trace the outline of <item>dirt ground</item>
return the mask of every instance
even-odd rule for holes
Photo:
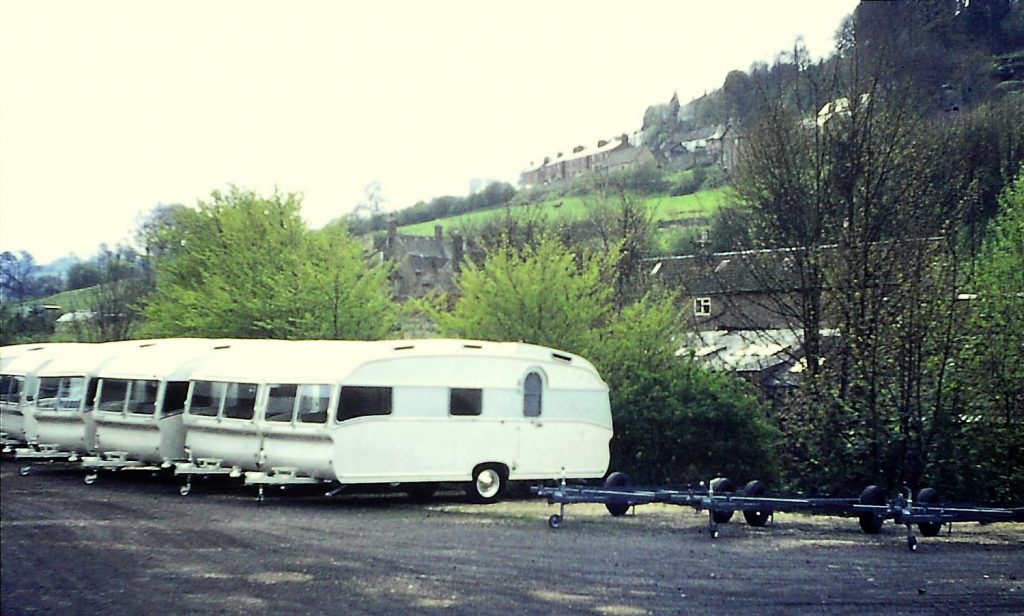
[[[904,530],[888,524],[879,536],[863,536],[853,519],[780,514],[773,525],[759,530],[735,522],[722,526],[719,540],[708,538],[705,517],[686,508],[652,505],[623,518],[610,518],[601,506],[569,506],[563,528],[551,531],[545,520],[558,509],[531,498],[489,506],[469,505],[457,490],[441,493],[430,506],[411,504],[401,495],[337,496],[327,500],[318,492],[276,494],[257,506],[253,492],[228,483],[196,484],[188,497],[178,496],[176,482],[126,474],[101,476],[93,486],[83,484],[81,471],[40,470],[21,477],[13,460],[0,462],[0,610],[4,614],[222,614],[567,613],[621,615],[675,613],[1024,613],[1024,526],[957,524],[951,537],[923,538],[916,554],[906,550]]]

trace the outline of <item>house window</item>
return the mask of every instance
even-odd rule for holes
[[[711,298],[707,297],[694,298],[694,312],[695,316],[711,316]]]
[[[336,417],[338,422],[365,416],[375,416],[390,415],[392,411],[392,388],[382,387],[343,386],[340,391]]]
[[[481,415],[482,409],[482,389],[468,389],[454,388],[450,390],[450,403],[449,408],[451,416],[476,416]]]

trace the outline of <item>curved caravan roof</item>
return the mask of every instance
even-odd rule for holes
[[[479,387],[485,384],[480,381],[493,380],[496,386],[506,378],[476,360],[486,359],[506,359],[548,368],[554,372],[571,373],[573,377],[560,379],[563,387],[606,388],[593,365],[582,357],[535,345],[452,339],[431,339],[427,340],[359,341],[293,341],[247,340],[231,341],[198,365],[192,373],[194,380],[249,382],[327,383],[342,381],[353,376],[372,378],[374,373],[384,371],[387,382],[396,385],[431,385],[437,382],[438,362],[422,363],[424,359],[448,358],[462,370],[470,370],[477,364],[481,370],[472,376]]]
[[[51,343],[37,343],[35,344],[26,344],[8,345],[0,347],[0,370],[19,357],[28,353],[44,350],[55,345]]]
[[[92,345],[80,343],[56,343],[52,344],[26,345],[29,347],[10,359],[3,362],[2,369],[4,374],[24,376],[38,371],[49,362],[79,347],[86,347]]]
[[[98,376],[109,378],[164,380],[173,381],[188,380],[193,367],[214,352],[216,348],[230,345],[230,341],[212,339],[190,338],[145,341],[118,354],[103,364]]]
[[[119,341],[115,342],[84,344],[77,344],[63,352],[59,353],[54,359],[45,366],[39,369],[38,376],[42,377],[55,376],[83,376],[93,374],[108,360],[119,354],[148,342],[149,341]]]

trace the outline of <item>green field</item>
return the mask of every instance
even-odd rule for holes
[[[429,236],[433,234],[435,225],[441,225],[447,229],[456,229],[476,226],[495,218],[504,217],[509,210],[513,216],[536,210],[544,212],[552,221],[578,219],[585,216],[587,209],[598,200],[594,196],[578,196],[555,199],[535,204],[526,204],[480,211],[400,227],[400,233],[411,235]],[[708,217],[730,199],[730,190],[727,186],[687,195],[679,196],[660,195],[645,198],[644,203],[652,213],[654,222]]]

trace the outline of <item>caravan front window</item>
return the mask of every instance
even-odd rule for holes
[[[323,385],[302,385],[299,392],[298,421],[302,423],[325,423],[330,402],[331,385],[321,384]]]
[[[292,418],[297,391],[297,385],[291,384],[274,384],[269,386],[269,392],[265,414],[265,420],[273,422],[290,422]]]
[[[0,378],[0,401],[7,403],[16,403],[19,401],[23,380],[24,379],[10,375],[2,375]]]
[[[40,378],[36,406],[43,409],[57,409],[57,400],[60,389],[61,381],[60,377],[48,377],[44,378]]]
[[[38,408],[52,410],[78,410],[81,406],[86,381],[84,377],[61,377],[41,379],[40,393],[43,393],[42,381],[57,381],[55,397],[49,394],[53,383],[47,383],[47,394],[45,398],[41,395],[37,403]]]
[[[365,416],[391,415],[392,411],[392,388],[383,387],[343,386],[340,391],[336,417],[338,422]]]
[[[449,407],[451,416],[476,416],[481,415],[482,409],[482,389],[466,389],[454,388],[450,390],[450,405]]]
[[[156,400],[159,384],[157,381],[147,380],[133,380],[131,384],[130,394],[127,406],[128,413],[150,415],[154,414],[156,406]]]
[[[232,383],[228,385],[223,412],[223,417],[227,418],[248,420],[253,418],[257,391],[258,387],[256,384],[246,383]]]
[[[219,382],[195,381],[192,388],[191,401],[188,408],[188,413],[192,415],[213,417],[218,415],[221,401],[227,384]]]
[[[97,409],[103,411],[121,412],[123,410],[128,388],[128,381],[116,379],[103,379]]]

